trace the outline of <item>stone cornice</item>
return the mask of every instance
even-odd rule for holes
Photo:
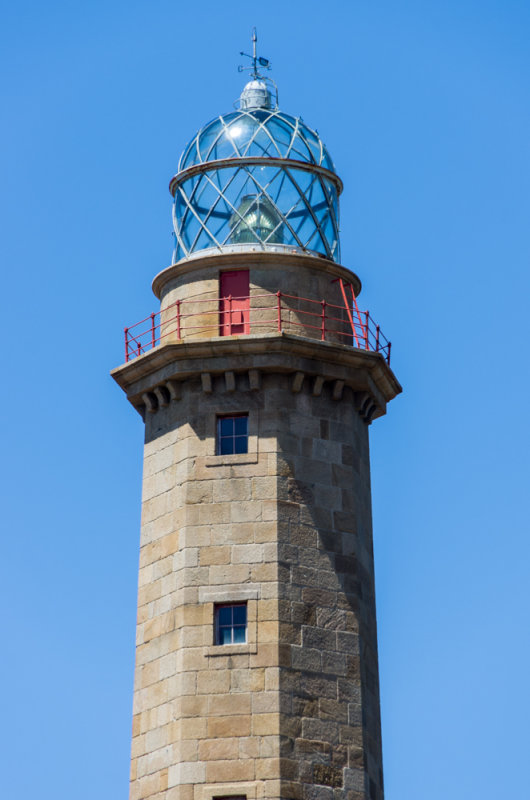
[[[306,376],[313,381],[313,394],[320,393],[324,382],[333,383],[333,398],[342,398],[342,388],[348,385],[356,394],[356,407],[370,420],[385,413],[387,403],[403,390],[381,354],[285,333],[242,336],[240,337],[220,337],[164,344],[113,370],[111,375],[125,392],[133,406],[141,412],[144,407],[153,412],[163,398],[178,399],[180,385],[187,380],[201,376],[203,391],[211,391],[211,376],[228,375],[227,381],[233,382],[233,374],[244,372],[293,374],[293,391],[299,391]]]

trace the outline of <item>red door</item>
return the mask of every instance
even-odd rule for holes
[[[249,270],[239,270],[235,271],[220,272],[219,295],[219,307],[220,311],[219,318],[219,332],[221,336],[241,334],[249,334],[250,328]]]

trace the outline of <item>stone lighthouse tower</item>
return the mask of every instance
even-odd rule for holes
[[[367,312],[358,310],[359,278],[340,263],[338,200],[343,185],[319,136],[303,121],[280,110],[270,84],[258,71],[269,63],[253,53],[251,79],[241,94],[239,109],[214,118],[192,138],[171,181],[175,250],[171,265],[157,274],[152,284],[161,309],[125,331],[125,363],[112,374],[145,421],[145,439],[130,800],[383,800],[368,431],[401,388],[390,368],[390,346]]]

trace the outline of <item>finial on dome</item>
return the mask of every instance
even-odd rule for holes
[[[257,54],[257,34],[255,26],[252,31],[252,40],[253,52],[252,56],[241,51],[240,55],[250,58],[252,62],[252,66],[245,67],[240,65],[237,70],[241,72],[249,69],[252,73],[253,80],[261,79],[263,78],[258,69],[258,65],[263,68],[269,70],[271,69],[270,61],[263,57],[259,57]]]
[[[240,65],[238,68],[239,73],[247,70],[251,72],[252,79],[246,84],[240,97],[240,107],[246,110],[250,109],[263,108],[269,109],[273,108],[273,101],[271,92],[267,85],[267,81],[271,82],[275,86],[274,82],[260,74],[259,67],[267,70],[271,69],[270,61],[266,58],[257,55],[257,34],[255,26],[252,31],[252,56],[241,51],[240,55],[247,57],[251,60],[251,65],[246,67]],[[277,89],[276,91],[276,106],[277,104]]]

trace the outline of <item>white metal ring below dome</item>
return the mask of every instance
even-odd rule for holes
[[[174,196],[178,184],[199,173],[211,170],[216,170],[238,166],[252,165],[263,166],[277,166],[286,169],[290,168],[320,174],[335,184],[339,196],[343,190],[343,183],[339,176],[334,172],[326,168],[293,159],[248,157],[249,158],[234,158],[209,161],[194,165],[176,174],[171,180],[169,184],[170,193]]]

